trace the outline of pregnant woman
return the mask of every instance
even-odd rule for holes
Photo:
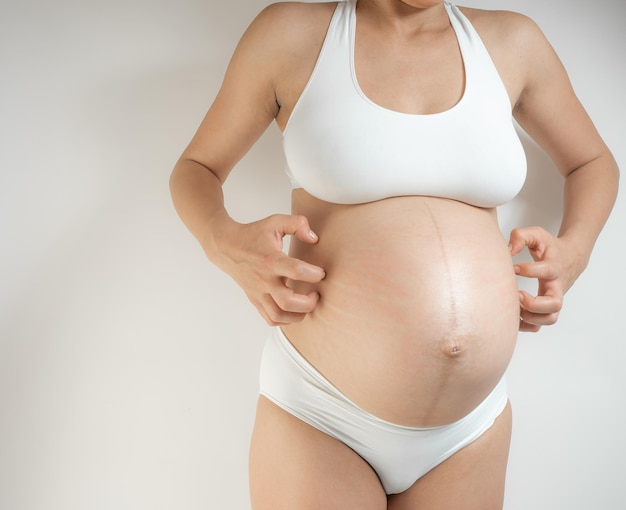
[[[462,8],[437,0],[349,0],[337,3],[285,3],[268,6],[250,25],[232,58],[221,89],[200,128],[174,169],[171,185],[175,206],[211,261],[233,277],[272,328],[261,361],[261,387],[250,457],[251,498],[254,510],[340,509],[344,510],[501,509],[512,419],[504,375],[512,355],[518,331],[534,331],[557,320],[563,295],[585,268],[595,241],[615,201],[618,176],[616,164],[572,90],[560,61],[534,22],[519,14]],[[273,120],[282,131],[288,173],[293,185],[291,215],[275,215],[250,224],[235,223],[225,211],[221,187],[230,171]],[[565,179],[563,221],[557,237],[539,228],[518,228],[506,240],[499,231],[495,208],[513,198],[524,183],[527,162],[512,122],[513,117],[546,150]],[[518,291],[515,274],[539,280],[537,297]],[[511,257],[527,246],[533,256],[533,263],[514,265]],[[285,235],[293,235],[288,256],[282,250]]]

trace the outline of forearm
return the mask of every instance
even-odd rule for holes
[[[581,271],[585,268],[589,260],[594,245],[612,209],[616,199],[619,179],[619,171],[616,163],[610,152],[606,150],[600,157],[572,172],[566,177],[564,191],[563,216],[558,236],[562,240],[567,242],[579,260]]]
[[[170,191],[174,205],[184,224],[201,245],[209,260],[219,265],[220,252],[218,238],[224,231],[237,225],[235,221],[230,218],[225,209],[222,185],[216,175],[204,166],[192,160],[181,159],[174,168],[170,178]]]

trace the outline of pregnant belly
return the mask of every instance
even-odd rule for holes
[[[512,355],[518,330],[519,302],[516,281],[506,243],[499,232],[494,212],[453,201],[427,197],[400,197],[367,204],[343,206],[321,202],[300,190],[294,193],[294,212],[306,215],[321,241],[313,247],[293,240],[290,255],[324,267],[328,277],[316,287],[321,297],[318,306],[303,322],[283,327],[286,335],[303,356],[347,396],[364,409],[386,420],[409,426],[437,426],[457,420],[466,415],[484,399],[502,376]],[[297,291],[310,291],[309,284],[289,282]]]

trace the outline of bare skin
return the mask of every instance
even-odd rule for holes
[[[326,279],[316,284],[287,281],[288,285],[301,295],[316,291],[323,297],[305,320],[281,327],[296,348],[336,386],[361,407],[386,420],[410,426],[425,427],[442,425],[462,418],[483,401],[502,376],[512,354],[519,324],[519,295],[507,244],[498,230],[494,211],[476,208],[454,201],[428,197],[401,197],[355,206],[328,204],[312,197],[301,189],[293,193],[294,212],[305,216],[321,239],[314,245],[293,241],[290,255],[326,269]]]
[[[504,483],[511,431],[511,409],[509,405],[488,431],[477,440],[429,472],[404,493],[387,497],[384,492],[376,475],[367,463],[346,446],[294,417],[262,397],[258,402],[257,417],[250,454],[251,496],[254,510],[322,509],[327,510],[418,510],[422,509],[443,510],[496,510],[502,508],[504,496]]]
[[[180,215],[201,244],[210,260],[234,278],[269,325],[279,325],[302,354],[355,403],[387,420],[414,426],[440,425],[464,417],[491,390],[508,365],[518,330],[533,331],[557,321],[564,295],[585,268],[593,246],[615,200],[618,174],[615,162],[574,93],[561,63],[535,24],[518,14],[463,9],[482,37],[508,90],[514,117],[549,154],[565,179],[565,205],[560,232],[556,237],[537,227],[515,229],[508,243],[498,231],[495,212],[444,199],[424,197],[393,198],[363,205],[341,206],[320,201],[302,190],[293,191],[293,215],[276,215],[244,226],[233,221],[224,209],[221,185],[235,165],[273,119],[283,130],[313,68],[336,3],[271,5],[258,16],[240,42],[215,102],[172,174],[171,190]],[[251,451],[250,472],[253,508],[458,509],[501,509],[510,431],[510,409],[503,414],[489,432],[425,476],[402,495],[386,498],[374,472],[351,450],[260,398]],[[355,64],[359,86],[374,103],[399,112],[426,114],[447,110],[459,101],[464,91],[463,61],[441,0],[360,0],[357,9]],[[518,292],[514,273],[538,280],[538,296]],[[536,262],[513,267],[511,256],[528,246]],[[282,252],[283,236],[294,235],[289,256]]]

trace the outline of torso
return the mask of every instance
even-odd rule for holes
[[[298,350],[337,387],[360,406],[388,421],[414,426],[434,426],[460,419],[480,403],[502,376],[513,352],[518,329],[519,303],[517,287],[507,246],[498,228],[494,209],[480,208],[450,199],[419,196],[395,197],[363,204],[339,205],[319,200],[300,188],[293,192],[293,213],[305,215],[321,240],[314,246],[292,240],[290,255],[324,267],[328,277],[316,287],[322,300],[303,322],[283,327],[283,331]],[[363,22],[359,27],[354,61],[361,87],[368,98],[386,108],[409,113],[429,114],[448,109],[457,103],[464,90],[464,78],[459,50],[449,27],[419,39],[429,51],[415,52],[411,64],[393,57],[407,52],[391,53],[393,45],[363,50],[372,40],[374,27]],[[309,39],[306,46],[295,48],[276,87],[280,106],[276,124],[284,128],[315,64],[335,4],[310,4],[309,32],[320,35]],[[491,54],[514,105],[520,89],[514,71],[509,72],[503,55]],[[399,76],[414,83],[420,94],[390,94],[390,88]],[[480,10],[471,19],[477,30],[488,24]],[[488,48],[494,34],[480,32]],[[378,48],[381,59],[364,58]],[[378,81],[384,61],[386,81]],[[430,76],[447,76],[441,83]],[[307,286],[289,283],[296,288]]]
[[[400,197],[359,205],[334,205],[320,201],[300,189],[293,192],[293,213],[305,215],[321,239],[314,247],[292,240],[290,255],[323,267],[328,275],[316,288],[322,297],[315,310],[302,322],[283,327],[283,331],[300,352],[346,395],[368,411],[387,420],[405,425],[432,426],[451,422],[464,416],[483,400],[504,373],[515,345],[519,318],[519,301],[516,282],[507,245],[499,231],[494,211],[470,206],[456,201],[426,197]],[[292,283],[300,291],[310,291],[309,285]]]

